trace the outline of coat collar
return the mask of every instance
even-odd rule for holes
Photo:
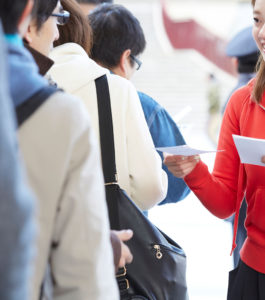
[[[43,76],[47,75],[46,74],[54,64],[54,61],[48,57],[42,54],[28,45],[29,44],[24,43],[25,48],[30,52],[39,68],[39,74]]]

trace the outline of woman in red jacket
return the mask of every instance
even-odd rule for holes
[[[169,169],[176,177],[183,178],[187,184],[207,209],[219,218],[226,218],[236,212],[235,221],[233,245],[232,251],[236,246],[235,241],[239,207],[245,194],[248,207],[245,225],[247,232],[247,238],[240,252],[241,259],[237,268],[229,274],[228,300],[265,300],[265,157],[261,157],[264,167],[248,164],[241,164],[232,136],[233,134],[256,138],[265,139],[265,0],[252,0],[254,25],[253,26],[253,35],[261,53],[259,68],[256,78],[235,92],[230,99],[225,112],[219,137],[218,148],[226,150],[217,153],[213,172],[210,174],[206,165],[200,160],[199,156],[186,157],[182,156],[165,155],[165,163]]]

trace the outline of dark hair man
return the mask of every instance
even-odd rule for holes
[[[92,11],[88,16],[93,33],[93,45],[91,53],[91,58],[104,67],[108,68],[114,73],[128,79],[132,77],[133,73],[140,68],[141,64],[138,56],[144,51],[146,43],[144,34],[140,24],[136,17],[124,7],[120,5],[110,4],[102,4]],[[177,126],[165,109],[159,105],[156,101],[144,93],[138,92],[138,93],[148,126],[155,146],[159,147],[168,146],[173,146],[186,144]],[[177,179],[168,171],[167,167],[163,165],[163,169],[167,172],[168,178],[168,190],[167,197],[161,202],[162,204],[179,201],[185,198],[188,194],[190,190],[182,179]],[[163,156],[159,153],[162,160]]]
[[[85,108],[79,99],[58,90],[52,94],[46,97],[44,102],[20,127],[18,131],[20,149],[26,166],[29,184],[38,200],[38,229],[37,252],[31,284],[32,292],[30,299],[35,300],[39,299],[46,268],[49,261],[53,282],[53,299],[98,300],[105,299],[106,293],[109,299],[117,300],[118,294],[114,273],[113,259],[109,236],[109,228],[102,174],[99,159],[98,147],[91,129],[90,121]],[[39,75],[37,67],[31,55],[24,47],[22,41],[23,35],[29,42],[31,35],[38,34],[45,37],[43,41],[39,40],[39,49],[43,49],[44,54],[48,51],[47,46],[52,47],[52,43],[58,36],[57,24],[63,24],[68,14],[62,10],[59,0],[37,0],[36,15],[43,17],[43,21],[39,24],[34,17],[31,22],[30,11],[34,2],[18,0],[1,0],[1,14],[8,16],[5,20],[4,27],[7,31],[8,57],[9,76],[11,96],[14,107],[21,107],[31,99],[34,103],[41,91],[47,90],[48,82]],[[13,14],[16,5],[20,6],[21,2],[26,3],[19,13]],[[104,281],[100,279],[104,268]],[[22,19],[24,25],[20,27]]]
[[[87,15],[91,12],[90,11],[97,7],[99,5],[103,3],[113,3],[113,0],[76,0],[80,5],[84,14]]]

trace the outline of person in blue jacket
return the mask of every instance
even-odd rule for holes
[[[91,54],[91,58],[104,67],[106,67],[114,73],[128,79],[132,77],[133,73],[141,67],[141,62],[137,57],[144,51],[146,43],[144,33],[138,20],[124,7],[119,5],[104,3],[93,10],[88,16],[93,33],[93,44]],[[138,93],[148,126],[155,146],[158,147],[184,145],[185,141],[178,127],[166,110],[157,102],[149,96],[139,91]],[[163,168],[166,172],[168,176],[168,192],[166,198],[159,204],[175,203],[183,199],[188,195],[190,191],[183,179],[176,178],[168,171],[167,167],[163,163]],[[162,159],[163,159],[162,153],[158,152]]]
[[[0,251],[0,299],[7,300],[25,300],[29,299],[29,284],[31,268],[31,262],[34,252],[35,223],[33,218],[34,210],[34,200],[26,185],[24,175],[19,161],[16,137],[16,133],[14,113],[12,109],[11,100],[9,96],[9,92],[7,78],[5,43],[1,28],[0,31],[0,238],[1,242]],[[10,5],[16,5],[12,1]]]
[[[185,141],[178,127],[167,111],[157,102],[149,96],[139,91],[138,93],[147,123],[155,146],[158,147],[171,146],[184,145]],[[173,176],[168,170],[166,166],[163,163],[163,168],[166,172],[168,176],[168,188],[167,197],[159,204],[174,203],[184,199],[188,195],[190,191],[185,182],[181,179],[176,180],[177,178]],[[163,162],[163,156],[162,152],[158,151],[161,158]]]

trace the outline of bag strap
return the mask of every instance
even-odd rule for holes
[[[103,75],[95,80],[97,95],[98,111],[99,125],[100,135],[101,153],[105,183],[106,186],[112,184],[117,183],[115,153],[114,138],[112,116],[110,98],[108,83],[106,75]]]
[[[111,107],[109,90],[108,83],[106,75],[103,75],[95,80],[97,95],[98,112],[99,126],[100,136],[101,154],[103,170],[105,185],[106,197],[109,217],[111,229],[120,230],[119,220],[118,199],[117,200],[115,189],[119,188],[118,185],[116,171],[115,154],[114,137],[113,128]]]
[[[113,229],[120,229],[119,224],[119,219],[118,200],[115,196],[117,195],[112,189],[119,188],[117,180],[116,169],[115,154],[114,137],[112,117],[110,97],[109,88],[106,74],[95,80],[97,95],[98,111],[99,125],[100,135],[101,153],[105,183],[107,203],[111,227]],[[125,300],[130,300],[131,298],[128,290],[129,286],[129,282],[127,278],[127,271],[125,267],[120,269],[116,276],[117,281],[120,292],[121,298]],[[115,198],[112,198],[113,194]]]
[[[20,105],[16,107],[17,127],[20,127],[37,109],[53,94],[59,90],[56,86],[50,85],[48,85],[43,88],[34,94],[28,99]]]

